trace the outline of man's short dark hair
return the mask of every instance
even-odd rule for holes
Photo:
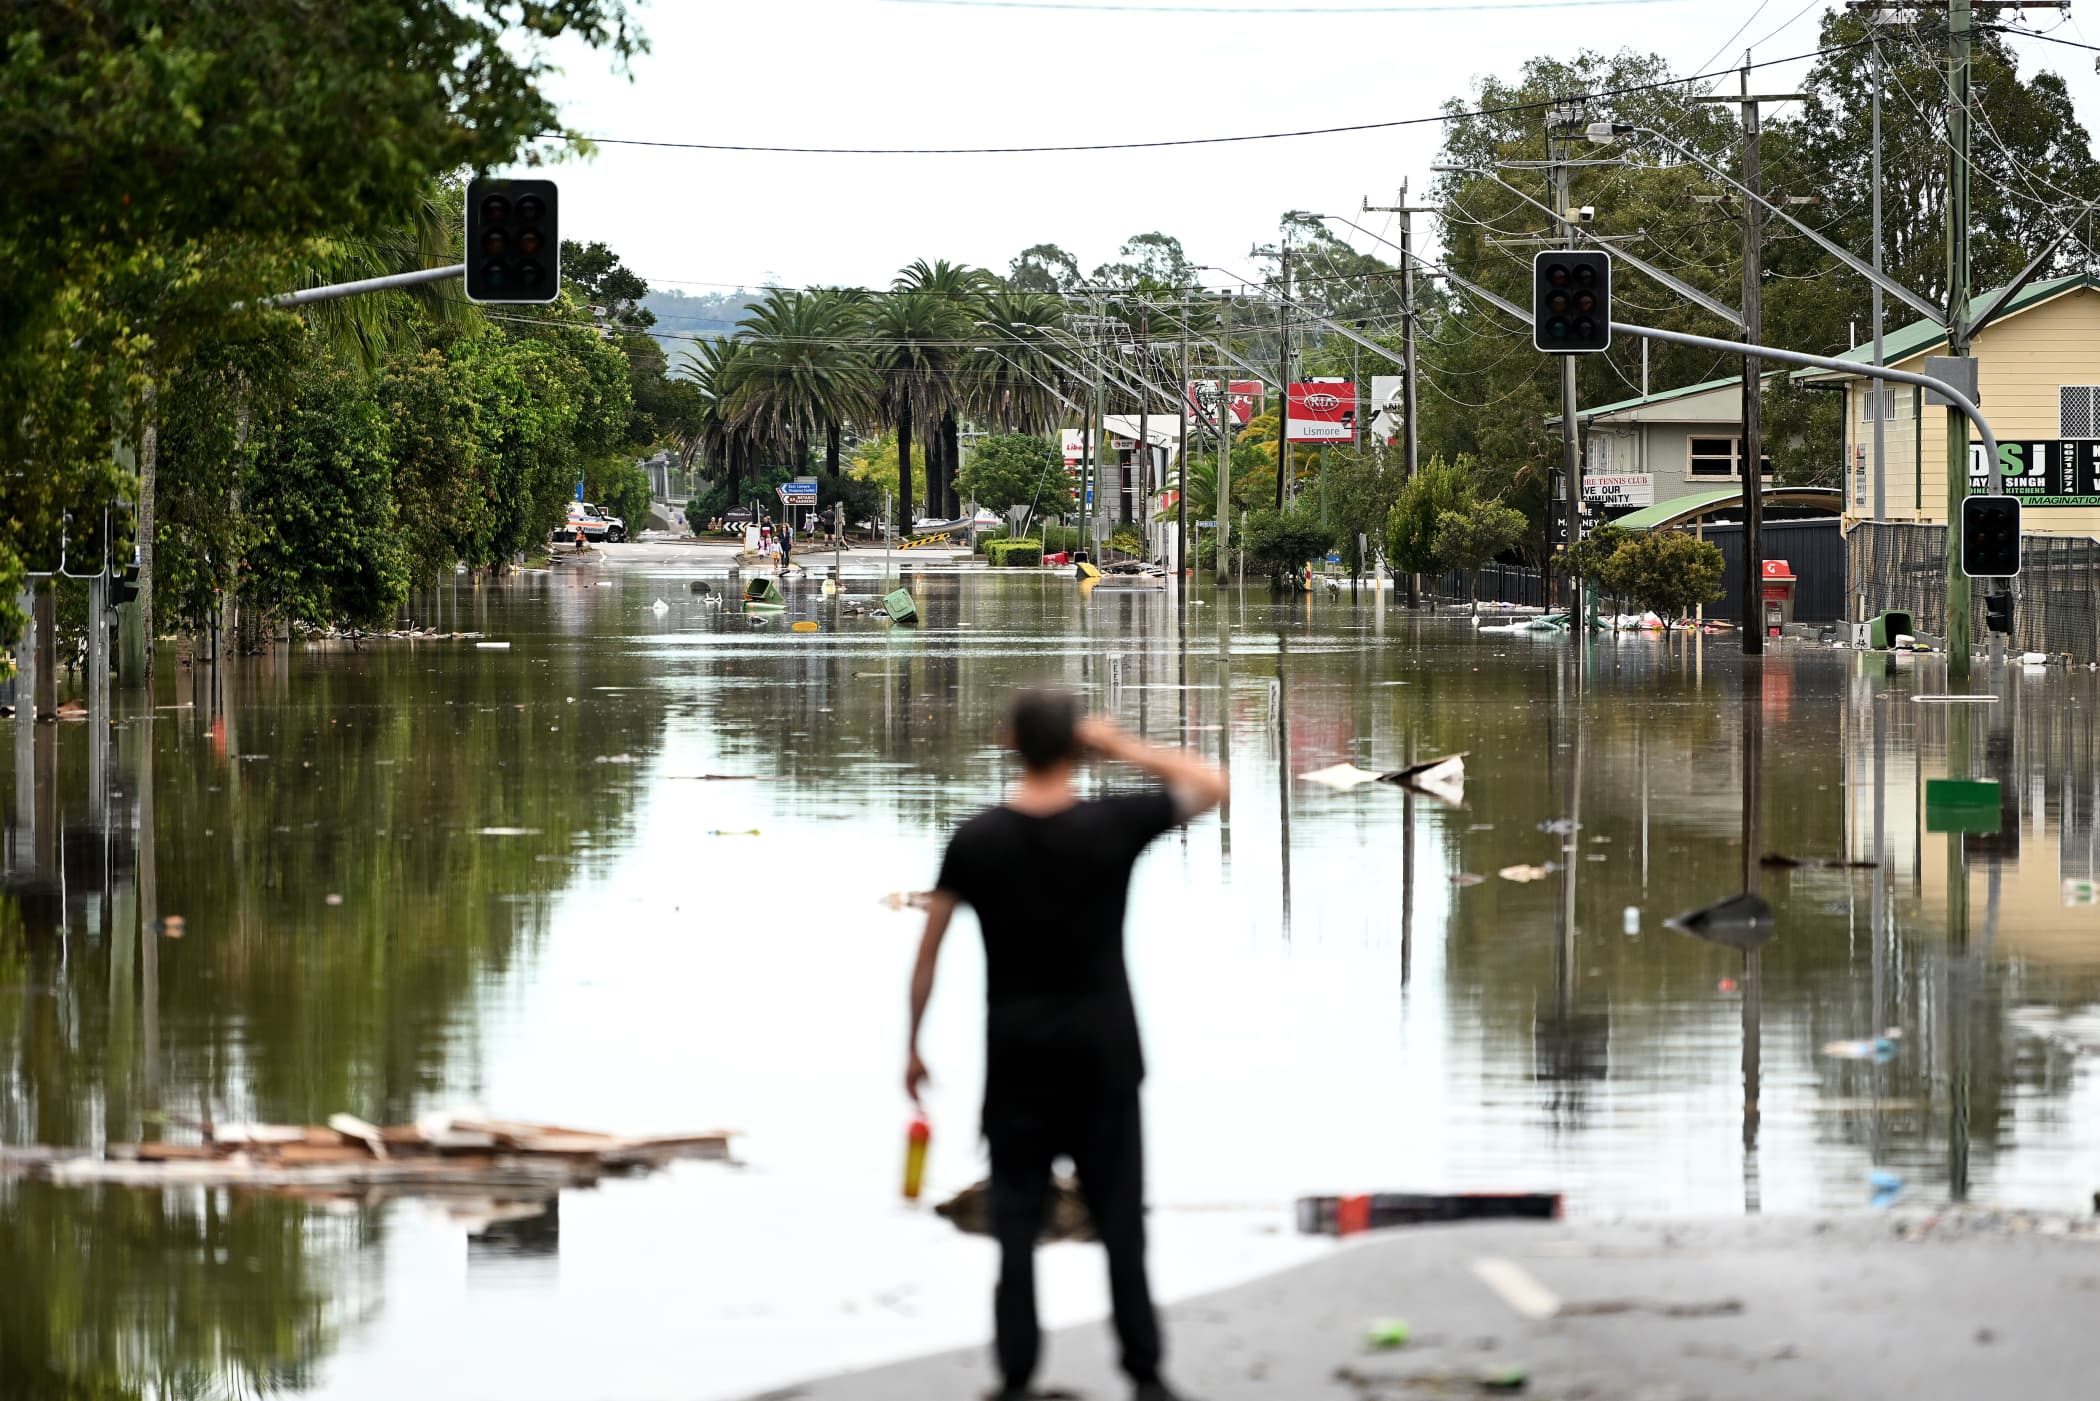
[[[1078,698],[1070,692],[1047,687],[1024,689],[1012,703],[1007,720],[1010,739],[1027,769],[1040,771],[1079,757],[1077,727],[1081,712]]]

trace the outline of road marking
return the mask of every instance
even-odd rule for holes
[[[1486,1257],[1474,1261],[1473,1273],[1519,1315],[1534,1320],[1550,1319],[1559,1312],[1561,1305],[1559,1299],[1518,1265],[1505,1259]]]

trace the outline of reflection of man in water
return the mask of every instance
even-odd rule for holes
[[[949,843],[931,903],[911,987],[911,1036],[905,1087],[916,1102],[928,1074],[918,1052],[918,1032],[932,988],[938,951],[957,903],[971,904],[985,942],[988,1003],[986,1074],[982,1124],[991,1154],[990,1214],[1003,1257],[994,1306],[1002,1401],[1025,1397],[1041,1351],[1034,1295],[1033,1255],[1055,1158],[1071,1156],[1099,1239],[1107,1250],[1115,1326],[1137,1401],[1174,1401],[1159,1374],[1161,1344],[1146,1273],[1139,1086],[1144,1068],[1123,951],[1125,901],[1132,865],[1153,837],[1218,805],[1228,793],[1224,774],[1191,754],[1148,746],[1100,718],[1082,717],[1076,697],[1040,689],[1015,700],[1003,739],[1022,758],[1022,774],[1004,802],[965,821]],[[1160,785],[1135,793],[1082,801],[1072,785],[1076,766],[1087,757],[1133,765]]]

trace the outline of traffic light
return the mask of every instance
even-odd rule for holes
[[[108,601],[111,608],[136,602],[139,596],[140,567],[136,560],[111,576],[111,588]]]
[[[2020,561],[2022,510],[2019,499],[2006,495],[1980,495],[1965,497],[1962,506],[1961,568],[1966,576],[1973,578],[2018,576]]]
[[[98,506],[65,511],[64,516],[64,543],[62,572],[66,577],[91,578],[100,576],[104,571],[109,548],[107,510]]]
[[[1539,351],[1562,354],[1605,352],[1611,342],[1611,255],[1602,251],[1547,250],[1534,255],[1534,345]]]
[[[539,179],[476,179],[468,183],[466,194],[466,295],[476,303],[551,303],[559,294],[558,192],[554,181]]]
[[[1984,595],[1982,599],[1987,632],[2010,636],[2012,629],[2013,595],[2009,592]]]

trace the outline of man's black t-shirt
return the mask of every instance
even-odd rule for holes
[[[1129,874],[1143,847],[1179,820],[1173,800],[1165,791],[1079,802],[1052,815],[1033,816],[999,805],[964,822],[949,843],[936,886],[975,908],[985,941],[988,997],[986,1103],[1134,1090],[1143,1077],[1143,1062],[1123,951],[1123,929]]]

